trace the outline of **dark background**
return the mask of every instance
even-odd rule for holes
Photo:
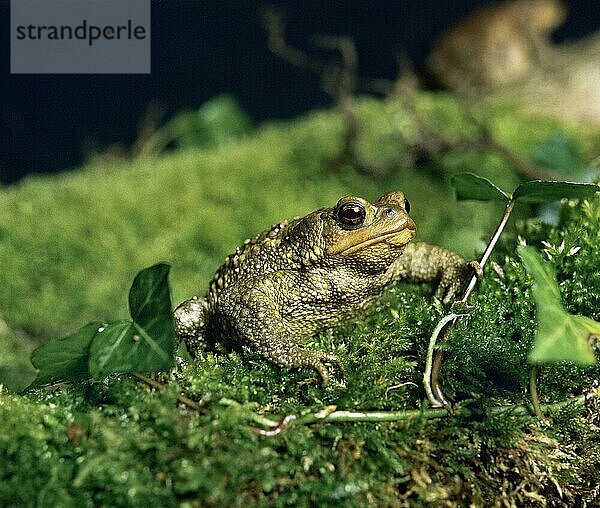
[[[152,1],[152,75],[10,75],[9,32],[9,0],[0,0],[0,37],[3,42],[0,57],[0,183],[12,183],[28,173],[52,172],[72,167],[82,162],[85,146],[106,147],[114,143],[131,144],[137,135],[138,125],[152,103],[161,108],[167,117],[181,108],[196,108],[208,99],[222,92],[231,92],[257,122],[273,118],[288,118],[315,107],[329,104],[331,99],[320,90],[318,78],[296,69],[269,52],[258,12],[263,3],[243,0],[174,0]],[[394,78],[397,70],[393,50],[405,51],[416,68],[420,69],[433,41],[449,25],[477,6],[488,3],[482,0],[447,0],[341,1],[307,0],[273,2],[286,11],[288,42],[309,51],[307,40],[312,33],[348,35],[354,39],[360,57],[360,72],[363,76]],[[600,0],[568,0],[569,18],[553,37],[557,42],[580,37],[599,29],[600,24]]]

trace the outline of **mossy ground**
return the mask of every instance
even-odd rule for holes
[[[489,273],[474,298],[475,311],[456,328],[447,346],[443,385],[450,396],[471,408],[470,417],[418,418],[392,423],[327,423],[292,426],[273,438],[254,434],[254,413],[277,417],[330,406],[358,410],[412,409],[421,407],[424,396],[421,382],[427,338],[444,310],[430,301],[431,286],[399,284],[365,320],[321,333],[309,346],[338,353],[347,371],[323,390],[311,371],[287,371],[273,367],[249,351],[205,355],[173,376],[162,376],[168,388],[157,391],[132,378],[116,377],[101,383],[41,390],[22,396],[0,391],[0,505],[84,506],[345,505],[597,506],[600,502],[599,407],[561,409],[545,424],[527,415],[493,415],[492,405],[526,403],[529,372],[526,357],[533,337],[534,311],[527,276],[513,254],[518,234],[547,251],[556,268],[567,310],[600,320],[600,201],[564,205],[559,226],[528,222],[511,229],[495,258],[505,269],[505,279]],[[216,150],[178,152],[152,160],[93,165],[60,176],[32,178],[0,192],[0,262],[3,270],[0,288],[0,381],[14,390],[27,381],[26,354],[36,344],[73,330],[91,319],[115,320],[126,315],[126,291],[137,270],[161,260],[171,263],[174,303],[202,291],[224,256],[247,237],[277,221],[334,203],[343,194],[359,194],[371,199],[393,188],[405,191],[413,207],[419,239],[441,244],[474,258],[498,218],[498,206],[455,202],[446,180],[455,172],[470,171],[489,177],[510,191],[519,178],[497,154],[451,152],[418,168],[406,168],[378,181],[358,174],[351,166],[325,170],[340,149],[344,123],[335,112],[316,112],[295,121],[264,126],[248,138]],[[363,150],[375,157],[396,157],[398,131],[408,140],[415,129],[397,104],[366,101],[360,109],[368,128]],[[539,141],[565,128],[547,120],[516,119],[508,109],[488,113],[499,136],[517,152],[527,155]],[[584,391],[600,376],[600,370],[563,365],[541,368],[539,389],[544,402],[553,402]],[[463,120],[454,102],[446,96],[422,96],[419,107],[452,137],[464,133]],[[180,391],[205,405],[199,414],[179,406],[176,397]],[[598,153],[592,134],[573,130],[589,157]],[[567,255],[574,246],[582,247],[576,255]]]

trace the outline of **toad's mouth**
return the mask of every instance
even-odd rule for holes
[[[409,243],[414,237],[416,232],[414,228],[408,228],[379,235],[349,246],[343,245],[334,246],[328,253],[331,255],[347,256],[359,251],[363,250],[371,246],[381,243],[385,243],[396,248],[402,247]]]

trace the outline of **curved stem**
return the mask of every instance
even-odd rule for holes
[[[423,381],[426,394],[428,398],[434,407],[449,407],[449,402],[438,388],[441,386],[437,377],[440,369],[438,358],[440,350],[435,357],[435,362],[433,359],[436,342],[438,337],[447,324],[460,317],[456,314],[450,314],[439,321],[430,338],[427,353]]]
[[[432,369],[428,378],[428,383],[431,388],[433,399],[430,398],[434,404],[446,406],[451,404],[444,394],[442,389],[440,380],[443,361],[443,352],[439,349],[434,360]],[[515,198],[511,198],[507,204],[500,221],[485,250],[479,263],[481,271],[485,267],[499,239],[507,224],[516,202]],[[478,281],[476,273],[471,279],[462,297],[459,302],[465,304],[472,293]],[[456,316],[448,326],[442,340],[446,342],[450,330],[459,320],[461,316]]]
[[[451,403],[444,393],[441,387],[441,381],[439,377],[441,374],[441,368],[444,354],[443,350],[438,350],[434,359],[432,375],[431,379],[432,387],[436,400],[444,407],[449,408],[451,407]]]

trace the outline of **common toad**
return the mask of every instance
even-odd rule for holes
[[[332,362],[343,368],[336,354],[303,348],[298,342],[326,327],[338,325],[362,314],[378,300],[386,288],[398,280],[419,281],[439,280],[436,295],[447,302],[453,297],[468,270],[468,265],[462,257],[445,249],[424,243],[409,243],[415,235],[415,225],[409,214],[409,203],[402,192],[390,192],[372,204],[359,197],[344,197],[332,208],[320,209],[304,217],[282,222],[248,240],[231,255],[217,271],[205,296],[192,298],[182,303],[175,311],[176,330],[193,357],[202,349],[218,343],[234,347],[244,344],[278,366],[293,367],[311,367],[318,372],[325,387],[330,379],[324,362]]]
[[[494,2],[475,11],[453,26],[437,41],[427,62],[428,69],[441,85],[462,92],[467,92],[480,89],[493,89],[507,85],[523,78],[534,68],[553,57],[551,34],[566,19],[566,7],[562,0],[510,0],[502,2]]]

